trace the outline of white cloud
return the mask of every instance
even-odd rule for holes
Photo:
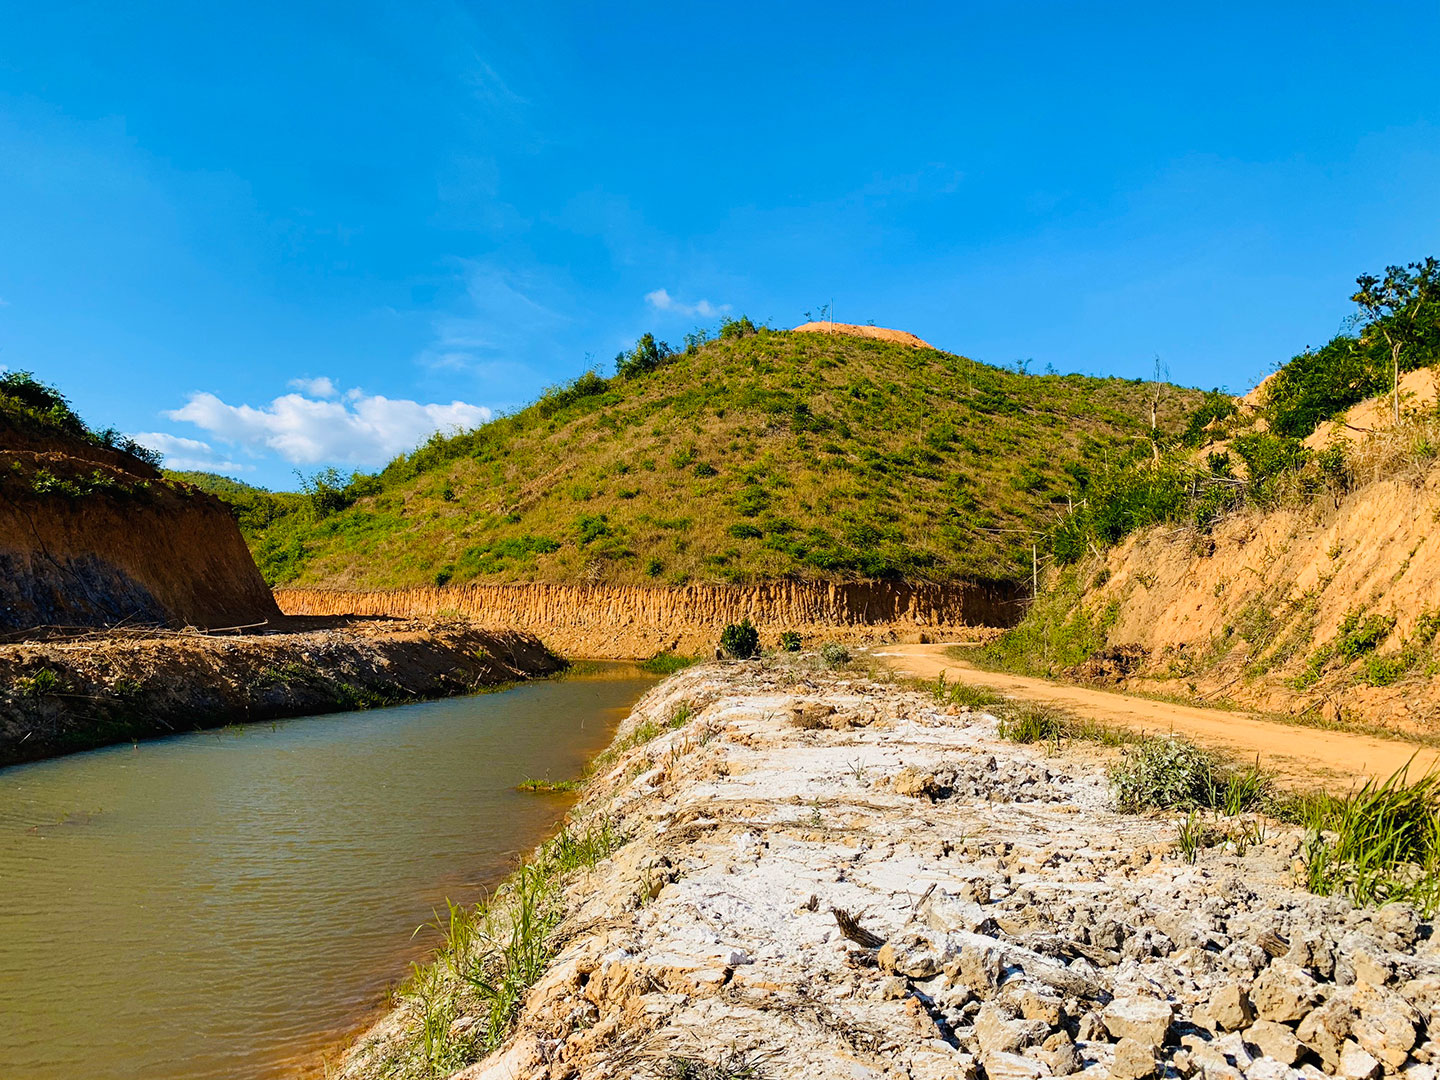
[[[227,460],[204,441],[159,432],[133,433],[130,438],[144,446],[163,455],[165,466],[172,469],[185,470],[199,470],[228,473],[253,471],[254,466]]]
[[[671,296],[664,287],[646,294],[645,300],[658,310],[691,317],[714,318],[729,311],[732,306],[728,304],[715,305],[704,298],[692,304],[682,302]]]
[[[426,404],[364,393],[354,388],[344,393],[342,400],[320,400],[297,393],[282,395],[264,406],[230,405],[208,391],[192,394],[185,407],[165,413],[172,420],[192,423],[222,440],[254,453],[275,452],[289,462],[300,464],[339,462],[360,466],[380,466],[399,453],[410,450],[435,432],[475,427],[491,419],[491,409],[458,401]]]
[[[287,385],[311,397],[330,398],[337,396],[338,391],[332,380],[327,377],[319,377],[315,378],[299,378],[291,379]]]

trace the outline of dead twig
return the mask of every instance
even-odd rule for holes
[[[832,907],[831,909],[841,933],[846,938],[866,948],[877,949],[884,945],[885,939],[863,928],[855,917],[843,909]]]

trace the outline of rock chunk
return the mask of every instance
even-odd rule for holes
[[[922,934],[908,933],[886,942],[875,956],[881,971],[912,978],[927,979],[941,972],[950,958],[943,947]]]
[[[1256,981],[1250,994],[1256,1012],[1261,1018],[1280,1023],[1291,1023],[1301,1020],[1321,999],[1321,992],[1314,978],[1305,971],[1286,961],[1276,961]]]
[[[1110,1069],[1110,1076],[1115,1080],[1144,1080],[1155,1075],[1158,1070],[1159,1063],[1156,1047],[1144,1041],[1124,1036],[1115,1047],[1114,1060]]]
[[[1353,1023],[1356,1018],[1349,993],[1338,993],[1306,1015],[1295,1030],[1300,1041],[1318,1054],[1326,1064],[1333,1068],[1338,1064],[1342,1045],[1350,1036]]]
[[[1292,1066],[1299,1060],[1303,1052],[1303,1046],[1292,1030],[1285,1025],[1270,1020],[1259,1020],[1244,1031],[1244,1041],[1258,1049],[1264,1057],[1270,1058],[1287,1066]]]
[[[1361,983],[1356,986],[1352,1001],[1359,1014],[1352,1024],[1351,1034],[1360,1047],[1377,1058],[1390,1069],[1396,1069],[1404,1063],[1416,1041],[1420,1018],[1418,1012],[1400,995],[1381,987]]]
[[[1342,1045],[1340,1050],[1336,1075],[1347,1080],[1377,1080],[1382,1072],[1382,1063],[1352,1040],[1347,1040]]]
[[[1163,1045],[1173,1018],[1173,1009],[1169,1003],[1154,998],[1134,997],[1123,997],[1112,1000],[1102,1012],[1102,1019],[1106,1029],[1113,1038],[1120,1040],[1130,1039],[1147,1047],[1157,1048]]]
[[[1255,1019],[1255,1011],[1248,993],[1240,984],[1232,982],[1226,984],[1213,993],[1202,1014],[1197,1016],[1197,1021],[1218,1031],[1230,1031],[1241,1030],[1251,1025]]]

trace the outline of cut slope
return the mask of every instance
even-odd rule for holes
[[[1057,574],[1019,627],[978,656],[1017,672],[1098,682],[1197,701],[1227,703],[1321,723],[1380,728],[1406,736],[1440,736],[1440,542],[1433,525],[1440,516],[1440,413],[1424,393],[1435,385],[1431,372],[1422,369],[1404,377],[1420,402],[1395,426],[1388,395],[1365,400],[1320,428],[1328,471],[1316,475],[1313,459],[1278,474],[1274,486],[1203,526],[1192,519],[1141,529]]]
[[[549,392],[529,408],[458,436],[440,437],[346,490],[316,490],[311,509],[274,503],[271,521],[255,513],[246,527],[260,563],[271,583],[374,589],[479,581],[632,584],[745,583],[781,579],[1029,580],[1031,535],[1064,506],[1075,475],[1096,467],[1106,454],[1150,436],[1151,384],[1073,375],[1023,375],[931,349],[848,335],[764,330],[696,347],[637,377],[606,379],[592,374]],[[1199,395],[1170,387],[1161,397],[1161,429],[1176,430]]]
[[[0,631],[22,632],[41,627],[163,624],[220,627],[263,622],[280,614],[241,537],[228,504],[183,484],[165,481],[153,464],[126,449],[124,442],[92,435],[64,405],[63,397],[29,381],[20,387],[32,395],[51,394],[56,407],[38,412],[0,390]]]

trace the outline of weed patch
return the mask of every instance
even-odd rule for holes
[[[699,662],[699,658],[680,655],[672,652],[663,652],[638,663],[639,668],[648,673],[658,675],[670,675],[689,667]]]
[[[1440,772],[1431,771],[1412,783],[1406,766],[1382,782],[1370,781],[1348,797],[1310,796],[1291,811],[1308,826],[1303,855],[1306,887],[1318,895],[1343,895],[1359,906],[1405,901],[1414,904],[1427,919],[1440,910]]]

